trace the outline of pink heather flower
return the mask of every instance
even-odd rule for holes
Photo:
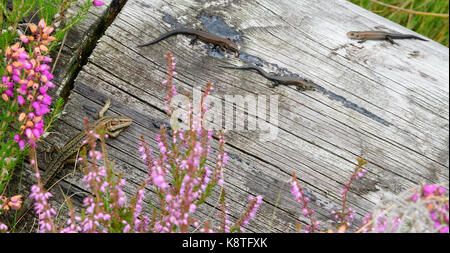
[[[17,101],[19,104],[20,105],[26,104],[25,103],[25,99],[21,96],[23,95],[18,95],[17,97]]]
[[[20,79],[19,75],[13,75],[12,78],[13,81],[17,83],[19,83],[21,79]]]
[[[426,197],[434,193],[438,187],[437,185],[425,185],[423,188],[425,198]]]
[[[24,140],[20,140],[18,143],[20,149],[23,150],[24,150],[25,146],[25,141]]]
[[[93,5],[97,7],[98,6],[103,6],[104,4],[104,2],[103,1],[95,0],[93,1]]]
[[[25,44],[28,44],[29,42],[29,40],[27,36],[23,35],[20,36],[21,41]]]
[[[5,224],[1,223],[0,224],[0,231],[5,232],[9,229],[8,228]]]
[[[419,196],[417,192],[413,195],[412,200],[414,202],[416,202],[419,198]]]

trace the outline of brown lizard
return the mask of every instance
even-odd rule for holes
[[[262,76],[269,80],[273,81],[273,85],[269,86],[272,88],[280,84],[285,85],[294,85],[298,87],[303,90],[316,90],[316,86],[312,81],[302,78],[279,76],[265,72],[261,67],[255,66],[247,65],[249,66],[219,66],[219,67],[231,69],[253,70],[255,70],[259,72]]]
[[[142,47],[154,44],[171,36],[179,34],[191,35],[195,36],[195,39],[198,39],[207,43],[212,43],[212,44],[220,46],[224,48],[235,52],[236,57],[240,56],[239,55],[239,50],[237,44],[233,42],[230,38],[224,38],[214,34],[202,31],[192,29],[184,28],[179,28],[168,32],[164,34],[152,41],[144,44],[138,45],[138,47]]]
[[[83,141],[88,138],[85,131],[82,132],[70,139],[59,151],[43,174],[41,183],[46,190],[50,185],[51,180],[59,173],[63,167],[72,157],[76,156],[80,149],[84,146]],[[104,116],[104,114],[108,109],[110,105],[110,100],[108,99],[103,108],[98,112],[98,119],[94,122],[93,129],[98,129],[99,127],[103,127],[107,135],[111,137],[116,137],[126,128],[133,123],[131,119],[125,116]],[[21,212],[19,214],[17,224],[32,208],[32,203],[31,199],[27,199],[22,206]]]
[[[351,31],[347,33],[347,36],[352,39],[357,39],[359,43],[363,43],[367,40],[386,40],[390,42],[392,44],[396,44],[393,39],[416,39],[424,41],[429,41],[427,40],[419,37],[415,35],[402,34],[396,33],[390,33],[379,31]]]

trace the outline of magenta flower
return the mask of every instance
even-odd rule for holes
[[[104,4],[104,2],[103,1],[95,0],[93,2],[94,7],[95,6],[103,6]]]

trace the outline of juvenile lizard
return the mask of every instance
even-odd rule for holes
[[[56,156],[52,161],[43,174],[41,183],[46,190],[49,187],[52,180],[59,172],[68,161],[78,153],[80,149],[84,146],[83,141],[88,138],[84,130],[83,131],[68,141],[59,151]],[[103,108],[98,112],[98,118],[93,125],[93,129],[97,129],[99,127],[103,127],[106,134],[111,137],[116,137],[126,128],[133,123],[131,119],[125,116],[104,116],[104,114],[108,109],[110,105],[110,100],[108,99]],[[31,199],[26,199],[20,213],[19,212],[17,224],[32,208],[32,203]]]
[[[138,45],[138,47],[142,47],[154,44],[171,36],[179,34],[192,35],[198,39],[207,43],[212,43],[212,44],[220,46],[224,48],[235,52],[236,57],[240,56],[239,55],[239,50],[237,45],[229,38],[224,38],[214,34],[202,31],[192,29],[184,28],[179,28],[168,32],[164,34],[152,41],[144,44]]]
[[[255,66],[247,65],[249,66],[218,66],[222,68],[234,69],[251,70],[255,70],[259,72],[262,76],[269,80],[273,81],[273,85],[269,86],[272,88],[275,87],[280,84],[285,85],[294,85],[298,87],[303,90],[316,90],[316,86],[312,81],[302,78],[279,76],[265,72],[261,67]]]
[[[390,33],[379,31],[351,31],[347,33],[347,36],[352,39],[357,39],[359,43],[363,43],[367,40],[387,40],[392,44],[396,44],[393,39],[416,39],[424,41],[429,41],[427,40],[419,37],[415,35],[402,34],[396,33]]]

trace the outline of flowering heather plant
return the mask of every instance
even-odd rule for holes
[[[351,176],[349,181],[345,184],[345,188],[339,192],[342,196],[342,209],[339,211],[332,210],[331,214],[334,216],[334,221],[339,222],[341,226],[338,226],[338,232],[345,232],[347,228],[351,225],[351,223],[354,219],[353,215],[356,211],[346,205],[347,201],[347,195],[351,185],[354,181],[359,179],[363,177],[367,171],[361,167],[368,162],[361,158],[357,158],[358,164]],[[294,173],[290,181],[291,183],[291,192],[297,202],[301,203],[302,207],[302,215],[310,220],[310,224],[306,226],[305,230],[304,232],[308,233],[319,232],[319,222],[313,217],[314,211],[308,207],[308,203],[311,202],[309,198],[305,196],[304,192],[301,186],[298,182],[296,177]],[[301,229],[301,225],[297,222],[297,229],[300,233]],[[327,232],[333,232],[330,228]]]
[[[378,233],[409,232],[430,232],[449,233],[449,212],[448,193],[445,187],[437,185],[425,185],[414,189],[405,191],[394,197],[381,201],[373,211],[363,219],[363,222],[357,232],[374,232]]]
[[[53,60],[46,55],[49,53],[48,46],[56,38],[50,35],[53,31],[53,27],[47,26],[43,18],[38,25],[33,24],[29,24],[30,36],[22,35],[19,42],[6,48],[5,53],[6,62],[5,73],[1,78],[0,86],[2,121],[0,128],[0,142],[1,146],[0,159],[0,166],[2,170],[0,177],[0,183],[4,183],[10,176],[10,172],[15,165],[21,155],[19,150],[23,151],[28,143],[33,148],[44,133],[44,116],[50,112],[50,106],[52,99],[46,92],[55,86],[52,82],[53,76],[50,72],[50,67],[48,64]]]
[[[314,212],[314,210],[313,210],[308,207],[308,203],[311,202],[309,198],[305,196],[304,192],[300,184],[299,184],[295,175],[293,172],[293,176],[290,181],[291,185],[291,192],[294,196],[295,200],[300,203],[301,203],[302,207],[302,215],[307,218],[309,218],[310,222],[311,225],[307,225],[305,231],[307,233],[312,233],[319,229],[319,225],[317,220],[315,220],[313,216]],[[297,225],[297,230],[300,231],[301,227],[301,226],[298,222]]]
[[[62,0],[48,1],[20,0],[12,2],[12,8],[7,7],[5,1],[0,1],[0,10],[2,14],[0,18],[0,26],[2,30],[0,34],[0,54],[4,56],[0,64],[0,113],[0,192],[4,192],[5,188],[12,176],[15,168],[23,162],[28,147],[35,148],[36,144],[51,126],[51,124],[62,108],[63,101],[60,97],[51,109],[52,98],[47,92],[55,86],[52,81],[53,77],[50,67],[52,60],[49,56],[51,50],[56,49],[62,39],[72,27],[83,19],[91,6],[98,6],[103,5],[102,1],[84,0],[75,13],[72,9],[78,0]],[[22,24],[24,18],[33,12],[42,18],[38,24]],[[53,23],[49,26],[45,20]]]
[[[71,206],[69,198],[69,217],[63,226],[57,227],[54,222],[55,212],[47,200],[52,196],[42,188],[37,165],[34,161],[35,153],[31,152],[31,159],[38,181],[38,185],[33,185],[31,197],[35,200],[34,209],[39,216],[39,232],[125,232],[189,232],[195,229],[201,232],[244,232],[244,228],[255,215],[262,202],[262,196],[250,197],[248,207],[234,225],[230,225],[224,199],[225,193],[223,189],[220,200],[223,217],[221,224],[216,228],[212,227],[210,220],[203,223],[193,216],[198,206],[204,202],[216,185],[223,185],[223,168],[227,162],[228,157],[225,151],[223,135],[219,132],[219,145],[217,159],[214,167],[210,168],[207,164],[211,147],[208,143],[212,138],[212,131],[208,131],[203,128],[204,113],[208,110],[204,105],[207,96],[211,90],[211,84],[208,84],[201,100],[202,111],[195,116],[191,105],[186,106],[191,119],[189,130],[166,130],[165,126],[160,128],[160,133],[156,138],[159,149],[159,156],[154,156],[143,136],[138,150],[141,154],[141,158],[148,169],[148,175],[129,203],[122,188],[126,184],[121,174],[116,175],[113,171],[113,164],[107,158],[105,139],[108,137],[103,129],[90,130],[87,119],[85,119],[87,139],[78,159],[82,166],[85,174],[82,180],[86,188],[91,194],[84,199],[81,214],[77,214]],[[150,203],[153,213],[151,217],[142,214],[146,187],[153,187],[158,196],[158,203]],[[169,102],[176,92],[172,80],[174,73],[174,59],[169,52],[167,56],[169,64],[167,82],[169,95],[165,100]],[[97,144],[100,140],[102,152],[97,151]],[[167,113],[173,112],[172,104],[168,102],[169,109]],[[200,120],[196,123],[194,116]]]
[[[30,53],[23,47],[21,47],[19,42],[6,49],[6,57],[8,64],[6,68],[7,74],[2,77],[2,86],[4,90],[1,96],[5,102],[11,101],[11,108],[18,104],[17,117],[19,133],[14,135],[14,141],[17,142],[22,151],[25,147],[26,143],[34,147],[36,143],[44,132],[44,128],[43,116],[50,112],[49,107],[53,99],[47,94],[47,90],[56,86],[50,81],[54,78],[50,71],[50,66],[46,64],[53,60],[46,55],[48,51],[47,45],[57,39],[50,35],[53,31],[53,27],[46,25],[42,18],[38,25],[30,24],[29,27],[32,35],[28,36],[22,35],[21,38],[22,43],[30,46]]]
[[[190,102],[186,107],[189,130],[182,129],[176,130],[172,127],[171,134],[167,134],[164,126],[160,128],[160,133],[157,138],[160,156],[152,157],[152,151],[148,148],[143,136],[139,149],[141,156],[148,168],[148,177],[146,181],[149,185],[155,185],[159,198],[159,204],[162,210],[152,229],[153,232],[187,232],[190,225],[199,228],[201,232],[215,232],[210,226],[210,222],[206,222],[204,227],[200,228],[199,221],[191,217],[199,205],[211,194],[211,190],[217,185],[223,186],[223,168],[227,161],[228,157],[224,147],[225,143],[221,131],[219,135],[219,145],[217,159],[215,167],[211,168],[206,164],[211,148],[208,143],[212,138],[213,132],[205,129],[203,125],[206,111],[206,99],[212,90],[211,83],[208,83],[201,99],[200,106],[201,110],[196,115]],[[172,115],[174,109],[171,103],[173,97],[177,94],[172,77],[176,75],[174,58],[169,51],[167,55],[168,63],[168,76],[163,82],[168,88],[168,94],[165,100],[167,115]],[[246,226],[249,219],[253,218],[262,201],[262,196],[250,197],[250,205],[235,225],[236,231],[243,231],[240,226]],[[221,208],[224,215],[223,220],[217,231],[229,232],[228,226],[225,207],[222,202]],[[172,178],[170,184],[168,178]],[[221,197],[223,201],[224,192]]]
[[[351,185],[354,181],[362,178],[368,171],[361,167],[368,163],[367,161],[361,158],[357,158],[358,164],[350,178],[350,180],[345,184],[345,188],[339,192],[342,196],[342,209],[339,211],[332,211],[331,214],[334,215],[334,220],[344,227],[342,229],[350,227],[354,219],[353,215],[356,211],[346,205],[347,203],[347,198],[349,190]]]
[[[69,199],[69,217],[63,226],[56,226],[54,221],[56,213],[47,200],[53,195],[44,189],[40,179],[39,171],[34,159],[31,160],[38,183],[32,186],[32,193],[30,196],[34,201],[34,210],[39,219],[39,233],[54,232],[68,233],[81,232],[129,232],[135,224],[139,230],[143,227],[136,221],[133,223],[129,222],[132,218],[136,219],[139,212],[143,209],[137,205],[142,205],[142,192],[143,186],[138,192],[137,197],[132,199],[131,204],[127,204],[126,197],[121,187],[125,184],[125,180],[121,178],[123,176],[114,174],[112,170],[113,164],[109,162],[104,154],[96,150],[97,146],[97,141],[100,140],[103,152],[106,150],[105,138],[108,138],[103,129],[97,129],[93,130],[89,129],[89,124],[85,117],[86,133],[88,137],[84,144],[89,148],[84,147],[80,153],[78,160],[82,165],[85,175],[82,180],[85,184],[85,188],[92,193],[84,199],[83,204],[84,209],[81,211],[81,215],[76,214]],[[102,159],[105,165],[99,164]],[[31,151],[33,159],[35,153]]]
[[[443,186],[433,185],[426,185],[417,189],[406,191],[393,198],[388,199],[388,201],[380,201],[377,207],[368,215],[364,217],[361,226],[354,231],[357,233],[365,233],[369,232],[382,233],[407,232],[432,232],[449,233],[449,213],[448,194],[446,190]],[[348,193],[353,182],[363,177],[368,171],[362,168],[368,162],[361,158],[357,158],[358,164],[345,186],[345,188],[339,192],[342,196],[342,209],[339,211],[331,211],[334,221],[338,223],[336,232],[341,233],[347,232],[354,219],[353,215],[356,211],[346,205]],[[310,225],[306,226],[305,232],[320,232],[318,221],[314,219],[312,215],[314,211],[309,209],[307,205],[309,201],[297,180],[294,173],[291,179],[291,191],[296,201],[302,204],[302,215],[310,219]],[[301,225],[297,223],[297,229],[300,233]],[[334,233],[334,229],[328,229],[327,232]]]

